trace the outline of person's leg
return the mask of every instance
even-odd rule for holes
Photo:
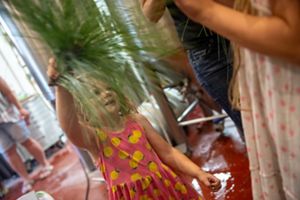
[[[41,146],[37,141],[32,138],[29,137],[29,131],[24,121],[21,121],[13,125],[10,131],[11,131],[11,135],[14,139],[15,141],[19,143],[27,149],[29,153],[31,153],[33,156],[43,167],[41,171],[40,176],[41,179],[45,178],[50,175],[53,169],[53,168],[47,160],[42,147]]]
[[[10,128],[8,131],[9,131],[10,135],[13,139],[16,142],[20,144],[25,147],[28,151],[28,152],[32,154],[35,159],[41,164],[44,166],[48,166],[49,164],[44,154],[43,150],[41,146],[38,142],[31,138],[30,137],[30,132],[26,125],[24,121],[19,121],[18,123],[14,123]]]
[[[219,112],[222,110],[219,104],[214,101],[200,85],[197,80],[194,72],[189,62],[188,56],[184,50],[181,50],[163,59],[165,60],[167,65],[171,65],[173,71],[174,69],[176,73],[182,74],[189,79],[190,83],[191,84],[195,85],[201,94],[202,96],[201,98],[210,109]]]
[[[0,126],[0,151],[4,156],[12,168],[19,176],[25,180],[30,180],[29,176],[27,172],[23,162],[20,156],[17,152],[16,145],[14,140],[11,136],[9,131],[14,124],[15,123],[1,123]]]
[[[6,159],[14,171],[25,181],[30,181],[30,179],[29,174],[28,174],[24,164],[20,156],[17,151],[16,145],[13,145],[12,147],[8,149],[5,153]]]
[[[23,147],[24,146],[27,149],[30,154],[32,154],[35,159],[41,164],[45,167],[50,165],[47,159],[46,158],[42,148],[40,144],[35,140],[31,138],[29,138],[27,139],[21,143]]]
[[[0,179],[0,197],[3,198],[8,192],[8,190],[5,186],[1,181]]]
[[[22,133],[20,130],[21,130],[16,123],[4,123],[0,124],[0,152],[4,154],[7,161],[10,165],[13,170],[23,179],[22,193],[25,193],[31,190],[32,188],[31,184],[33,183],[28,174],[22,159],[18,153],[17,151],[16,144],[14,137]]]
[[[12,168],[23,180],[22,193],[26,193],[32,190],[32,183],[34,182],[30,177],[20,156],[17,151],[16,145],[13,145],[12,147],[8,149],[5,153],[7,162],[9,163]]]
[[[225,45],[229,49],[229,45],[222,43],[217,39],[210,39],[207,43],[203,43],[196,49],[189,50],[188,54],[190,62],[196,74],[198,80],[203,87],[207,92],[226,112],[229,116],[234,122],[238,129],[243,130],[241,116],[239,111],[233,109],[229,100],[228,96],[229,84],[231,80],[232,76],[232,60],[230,56],[226,51],[223,45]],[[244,140],[244,136],[242,132],[240,134],[242,139]]]

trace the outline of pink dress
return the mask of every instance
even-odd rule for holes
[[[126,127],[122,132],[115,133],[111,132],[108,134],[100,130],[96,131],[101,141],[102,151],[100,154],[100,169],[107,183],[109,191],[109,200],[156,200],[197,200],[201,199],[198,193],[192,188],[190,184],[186,182],[173,172],[170,168],[163,164],[147,140],[143,130],[134,120],[127,120]]]

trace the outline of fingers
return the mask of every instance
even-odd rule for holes
[[[208,178],[205,178],[200,181],[206,186],[209,187],[211,187],[211,184]]]
[[[53,57],[51,57],[48,62],[50,63],[48,64],[55,64],[56,63],[56,59]]]
[[[48,70],[49,68],[55,70],[56,68],[56,59],[53,57],[51,57],[48,62]]]
[[[212,190],[214,192],[218,191],[221,187],[221,184],[219,179],[214,176],[210,174],[206,174],[199,177],[200,182],[201,182],[206,186]]]
[[[220,180],[213,176],[211,176],[210,178],[209,176],[210,187],[214,192],[219,190],[221,187],[221,185]]]
[[[210,182],[212,185],[216,185],[220,184],[220,180],[214,176],[210,176],[212,177],[209,177]]]
[[[20,119],[24,120],[27,126],[31,125],[30,124],[30,114],[27,112],[21,112],[19,116],[20,118]]]
[[[49,59],[48,64],[47,74],[49,78],[50,78],[49,83],[50,86],[54,86],[57,79],[58,79],[59,75],[58,71],[55,69],[57,68],[56,63],[56,59],[53,57]]]

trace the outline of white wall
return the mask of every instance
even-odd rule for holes
[[[4,34],[4,30],[0,28],[0,76],[5,79],[11,88],[19,98],[23,98],[26,96],[28,96],[36,93],[32,84],[32,83],[35,84],[30,80],[30,76],[27,72],[26,74],[26,69],[27,69],[24,63],[18,53],[11,45],[8,41],[8,37]]]

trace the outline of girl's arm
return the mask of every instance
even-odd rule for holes
[[[207,186],[214,190],[218,190],[220,186],[220,181],[216,177],[201,170],[200,167],[195,164],[188,158],[180,152],[165,141],[155,130],[147,120],[146,118],[141,115],[137,114],[135,118],[144,129],[148,140],[155,151],[164,163],[169,166],[173,169],[182,173],[190,176],[197,179],[197,180],[203,182]]]
[[[299,0],[276,0],[270,1],[272,4],[272,16],[254,16],[242,13],[221,5],[211,0],[174,0],[179,8],[188,16],[195,21],[200,23],[240,45],[258,52],[285,59],[296,64],[300,65],[300,4]]]
[[[60,86],[56,86],[56,110],[58,119],[61,127],[66,134],[68,138],[72,143],[78,147],[86,149],[96,158],[98,154],[98,146],[96,143],[96,138],[92,137],[95,135],[92,129],[82,125],[79,122],[73,98],[71,94],[64,88]],[[50,59],[48,67],[48,76],[53,79],[58,78],[58,74],[56,70],[56,66],[55,59]]]
[[[163,15],[165,11],[165,1],[167,0],[142,0],[142,10],[144,14],[148,20],[155,23],[158,22]]]
[[[79,125],[78,119],[73,100],[73,98],[70,93],[60,86],[56,86],[56,104],[57,116],[61,127],[67,135],[71,142],[75,145],[81,148],[86,148],[86,145],[84,144],[84,140],[80,124]]]

